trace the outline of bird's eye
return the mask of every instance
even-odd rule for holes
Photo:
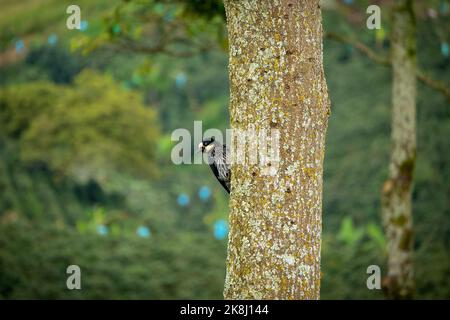
[[[203,142],[203,146],[207,146],[207,143],[205,142]]]

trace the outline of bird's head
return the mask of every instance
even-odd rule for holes
[[[199,151],[203,152],[202,153],[206,152],[208,154],[213,150],[215,146],[214,142],[215,140],[214,136],[213,136],[209,139],[204,139],[198,146]]]

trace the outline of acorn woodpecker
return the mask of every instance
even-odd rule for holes
[[[205,139],[200,143],[198,147],[200,152],[208,154],[208,163],[213,173],[217,179],[227,192],[230,193],[231,170],[230,165],[229,158],[228,160],[229,153],[226,147],[227,146],[215,141],[214,136],[209,139]]]

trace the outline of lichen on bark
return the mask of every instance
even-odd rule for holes
[[[245,130],[251,126],[258,130],[278,129],[280,133],[280,156],[273,175],[262,174],[266,170],[257,164],[232,164],[232,185],[230,201],[230,228],[224,297],[228,299],[318,299],[320,290],[320,249],[321,243],[322,181],[325,138],[330,107],[323,66],[322,25],[319,1],[315,0],[300,1],[290,0],[229,0],[225,2],[229,41],[230,112],[232,128]]]

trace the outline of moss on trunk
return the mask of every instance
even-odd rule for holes
[[[251,127],[260,130],[278,129],[280,134],[280,161],[263,166],[248,163],[232,165],[232,186],[230,202],[230,228],[228,248],[227,271],[224,293],[226,299],[318,299],[320,288],[320,260],[323,162],[327,124],[329,112],[329,102],[323,67],[321,10],[317,1],[267,0],[225,1],[229,39],[230,114],[232,128],[245,130]]]

